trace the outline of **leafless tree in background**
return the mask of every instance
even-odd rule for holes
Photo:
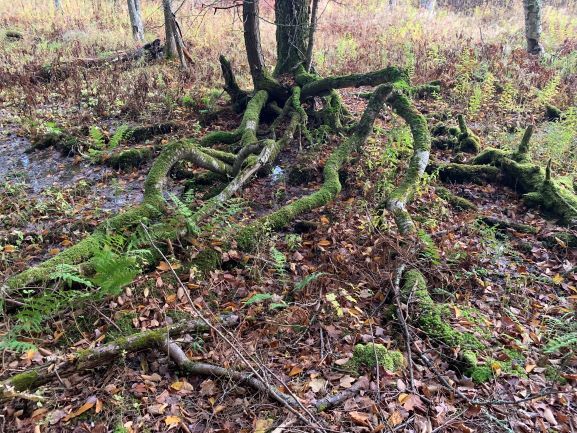
[[[523,0],[525,19],[525,32],[527,43],[527,51],[532,54],[542,54],[544,51],[543,47],[540,42],[542,28],[541,21],[541,16],[542,0]]]
[[[141,14],[141,7],[140,0],[127,0],[128,8],[132,31],[133,36],[136,41],[140,42],[144,42],[144,31],[142,19]]]

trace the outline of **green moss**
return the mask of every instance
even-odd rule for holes
[[[24,391],[28,389],[32,388],[39,378],[39,374],[36,370],[32,370],[27,372],[21,373],[14,376],[9,381],[16,391]]]
[[[422,330],[431,338],[442,342],[448,346],[454,348],[459,347],[464,350],[482,349],[484,346],[474,335],[469,333],[455,330],[447,321],[443,315],[443,305],[435,303],[428,292],[424,278],[419,271],[413,269],[406,272],[403,277],[404,281],[402,287],[402,296],[407,299],[410,294],[416,300],[417,316],[417,321]]]
[[[468,374],[474,382],[479,384],[484,383],[490,381],[494,377],[493,372],[489,366],[482,365],[484,366],[478,366],[468,372]]]
[[[469,132],[463,133],[459,135],[457,147],[458,151],[469,153],[476,154],[480,151],[481,147],[480,141],[479,137]]]
[[[435,191],[437,195],[445,200],[452,206],[458,209],[463,210],[472,210],[478,208],[475,204],[468,200],[462,197],[456,195],[446,188],[438,186],[436,186]]]
[[[221,262],[221,254],[217,250],[210,248],[203,250],[191,261],[191,265],[194,266],[204,274],[216,269],[220,266]]]
[[[147,147],[143,148],[138,148],[130,149],[110,155],[110,157],[106,160],[106,164],[116,169],[124,170],[139,166],[152,157],[152,150]]]
[[[488,182],[492,182],[499,178],[501,171],[497,167],[485,165],[474,165],[453,163],[449,163],[438,167],[439,178],[444,182],[458,182],[456,183],[470,182],[478,184],[484,184]]]
[[[550,365],[546,367],[545,373],[545,377],[550,380],[558,383],[563,385],[567,383],[567,379],[561,375],[561,374],[557,368],[553,366]]]
[[[396,371],[405,366],[405,360],[402,353],[398,351],[391,351],[381,344],[370,343],[365,345],[361,344],[357,344],[354,348],[353,357],[345,364],[344,368],[358,373],[363,368],[372,368],[377,366],[377,364],[388,371]]]
[[[431,135],[435,137],[443,136],[448,134],[449,130],[448,126],[445,123],[441,122],[437,122],[431,129]]]

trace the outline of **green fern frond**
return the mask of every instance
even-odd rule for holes
[[[105,137],[103,133],[100,128],[96,126],[92,126],[89,130],[89,135],[92,141],[92,147],[99,149],[101,149],[105,148]]]

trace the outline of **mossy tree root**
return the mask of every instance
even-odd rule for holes
[[[352,151],[363,145],[372,130],[375,119],[382,107],[386,98],[391,92],[392,86],[387,84],[377,87],[354,133],[335,149],[326,162],[324,169],[324,182],[320,189],[313,193],[284,206],[278,210],[261,218],[240,230],[237,239],[240,249],[250,250],[255,247],[259,235],[268,230],[278,230],[291,223],[297,216],[327,204],[335,198],[342,188],[339,178],[339,171]]]
[[[19,274],[10,277],[0,288],[0,294],[3,300],[6,295],[36,282],[49,280],[57,265],[64,264],[75,265],[89,260],[101,247],[108,234],[130,230],[143,222],[161,217],[166,205],[163,195],[163,186],[172,167],[181,160],[190,160],[200,166],[213,172],[225,175],[233,175],[233,167],[222,160],[226,154],[202,148],[190,141],[181,141],[167,146],[155,160],[144,183],[144,197],[142,203],[101,223],[92,234],[54,257]],[[261,111],[269,97],[265,91],[258,91],[249,103],[240,127],[233,133],[247,145],[254,145],[257,141],[256,132]],[[238,175],[232,180],[232,185],[200,209],[197,221],[211,212],[217,204],[229,198],[250,178],[245,172],[243,176]],[[276,157],[279,151],[272,152],[268,149],[266,155]],[[222,137],[217,133],[209,141]],[[268,147],[275,147],[273,141]]]
[[[187,333],[197,332],[204,332],[211,330],[204,320],[197,319],[183,321],[167,327],[141,332],[125,337],[118,338],[112,342],[93,349],[80,350],[63,356],[53,356],[47,359],[43,365],[16,374],[0,382],[0,399],[4,398],[4,393],[10,390],[22,391],[35,389],[59,378],[67,377],[77,372],[95,368],[108,363],[125,353],[129,353],[152,347],[163,342],[168,338],[174,338]],[[219,321],[219,325],[230,327],[237,323],[238,317],[232,316],[222,316]]]
[[[414,312],[408,318],[414,323],[431,339],[452,349],[460,349],[459,362],[461,368],[467,374],[472,375],[477,365],[477,359],[476,352],[484,348],[483,344],[474,334],[457,331],[443,319],[441,308],[431,297],[427,289],[425,278],[421,272],[415,269],[409,269],[403,273],[401,291],[402,302],[408,304],[412,302]]]
[[[522,195],[526,204],[533,207],[540,207],[545,213],[557,218],[560,224],[564,225],[573,226],[577,224],[577,196],[574,192],[552,177],[551,160],[546,169],[531,161],[529,154],[529,142],[534,128],[530,126],[526,131],[520,144],[516,151],[508,152],[500,149],[488,148],[483,151],[472,160],[471,164],[449,164],[439,167],[439,176],[442,181],[466,182],[471,181],[478,183],[493,182],[497,181],[513,188]]]
[[[401,183],[392,192],[387,200],[386,207],[393,215],[400,232],[403,234],[414,232],[415,227],[411,217],[406,208],[407,203],[412,199],[428,164],[429,160],[431,145],[431,139],[426,120],[413,105],[409,98],[398,90],[392,93],[387,102],[399,116],[403,118],[410,128],[413,139],[413,154],[409,163],[409,166]]]
[[[333,90],[351,87],[372,86],[377,86],[387,83],[402,82],[407,83],[408,88],[409,78],[407,71],[403,69],[395,67],[388,67],[378,71],[362,74],[354,74],[343,76],[330,77],[319,79],[308,79],[309,82],[303,86],[301,96],[303,100],[315,96],[326,96]]]

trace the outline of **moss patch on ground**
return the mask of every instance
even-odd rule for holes
[[[404,367],[405,361],[403,354],[399,351],[389,350],[381,344],[371,343],[366,344],[358,344],[354,347],[353,356],[345,365],[346,369],[351,371],[357,373],[364,368],[372,368],[378,365],[389,371],[396,371]]]

